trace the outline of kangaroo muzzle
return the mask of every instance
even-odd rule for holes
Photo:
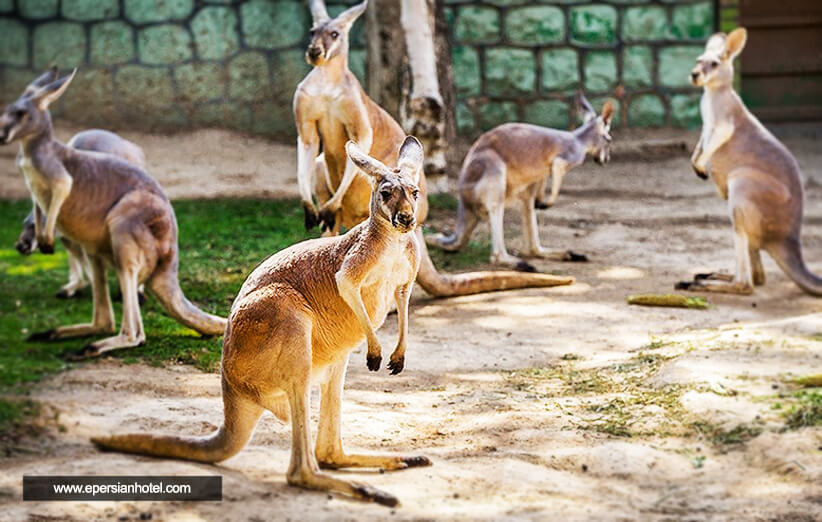
[[[396,214],[393,219],[393,223],[392,223],[395,228],[402,229],[406,231],[413,229],[416,223],[415,215],[406,212],[402,212]]]

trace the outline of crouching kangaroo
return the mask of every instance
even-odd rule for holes
[[[809,271],[803,259],[800,241],[804,194],[799,167],[793,155],[747,109],[733,88],[733,61],[743,50],[747,36],[745,28],[738,28],[729,34],[719,33],[711,37],[691,74],[692,84],[705,88],[700,105],[703,124],[702,134],[691,160],[696,174],[703,179],[712,178],[722,198],[727,200],[734,233],[736,267],[734,276],[720,273],[699,274],[691,281],[678,283],[675,288],[682,289],[740,294],[752,294],[755,285],[764,285],[765,277],[760,255],[761,250],[768,252],[787,275],[804,291],[815,296],[822,296],[822,279]]]
[[[214,463],[233,456],[244,447],[264,409],[268,409],[284,422],[291,416],[292,428],[291,460],[286,476],[289,484],[310,489],[332,491],[390,506],[398,505],[396,497],[365,485],[342,480],[320,472],[319,468],[369,467],[391,470],[430,465],[428,458],[348,454],[343,450],[340,432],[341,404],[344,378],[349,353],[365,338],[368,347],[367,360],[370,370],[379,369],[382,351],[374,331],[383,324],[393,298],[398,310],[399,337],[388,367],[393,375],[403,370],[408,328],[408,301],[420,262],[420,250],[414,232],[416,225],[415,215],[419,194],[418,182],[422,165],[422,146],[414,137],[408,137],[403,144],[395,170],[364,154],[352,141],[347,144],[348,157],[369,177],[373,186],[369,218],[342,235],[305,241],[274,254],[257,267],[246,280],[232,306],[224,341],[221,371],[225,419],[223,426],[208,437],[157,436],[145,434],[116,435],[91,439],[100,447],[120,451]],[[312,454],[309,420],[311,378],[321,376],[322,395],[316,445]]]
[[[31,335],[30,340],[49,340],[115,333],[114,317],[106,281],[106,266],[114,266],[123,298],[123,318],[119,335],[98,340],[68,355],[72,359],[96,356],[109,350],[140,345],[145,339],[138,299],[138,287],[143,281],[171,315],[183,324],[205,335],[218,335],[224,330],[226,319],[200,311],[184,297],[178,281],[177,225],[172,207],[158,183],[142,169],[115,156],[69,148],[54,138],[48,106],[65,93],[76,71],[22,96],[6,107],[0,118],[0,143],[7,144],[20,140],[19,165],[33,198],[35,235],[40,252],[53,253],[56,230],[83,249],[89,260],[94,303],[93,322],[63,327]]]
[[[354,141],[360,148],[392,168],[405,133],[397,122],[368,96],[348,66],[349,32],[355,21],[366,9],[367,1],[357,4],[330,19],[323,0],[310,0],[313,23],[305,60],[314,67],[298,86],[294,96],[294,109],[298,138],[298,183],[305,213],[306,228],[319,224],[331,234],[337,234],[340,225],[350,228],[368,218],[371,186],[353,162],[346,156],[345,145],[348,140]],[[423,171],[419,179],[420,200],[416,211],[417,237],[421,250],[421,264],[417,281],[425,291],[436,298],[529,287],[547,287],[574,283],[573,278],[539,274],[526,274],[509,271],[493,271],[447,274],[438,272],[427,251],[420,226],[425,221],[428,211],[426,179]],[[316,196],[320,205],[318,210],[312,198]]]
[[[510,123],[501,125],[481,135],[469,150],[463,163],[458,182],[458,209],[456,229],[451,235],[438,234],[425,237],[428,244],[450,251],[458,251],[466,245],[482,216],[487,215],[490,221],[492,244],[491,262],[529,271],[535,271],[533,266],[519,258],[509,254],[505,248],[503,223],[505,207],[512,202],[520,202],[524,234],[528,242],[528,255],[574,261],[588,260],[574,252],[552,253],[540,246],[535,201],[548,174],[552,177],[551,204],[557,199],[563,178],[571,169],[583,163],[588,154],[598,163],[604,165],[610,160],[610,126],[613,110],[611,102],[606,101],[599,116],[582,95],[580,102],[585,111],[584,123],[572,132],[557,130],[524,123]]]
[[[145,168],[145,157],[141,148],[135,144],[111,132],[99,129],[90,129],[76,134],[67,142],[67,146],[74,149],[111,154],[131,163],[141,168]],[[72,298],[82,289],[89,285],[86,275],[90,278],[91,271],[82,248],[65,237],[60,237],[61,241],[66,249],[67,253],[69,272],[69,281],[55,294],[59,298]],[[15,247],[21,255],[31,255],[37,248],[36,234],[33,211],[25,219],[22,231],[16,242]],[[140,295],[141,304],[144,299],[141,288]],[[47,72],[42,76],[52,76],[51,72]],[[53,75],[56,80],[57,74],[55,69]],[[32,84],[40,81],[41,77]]]

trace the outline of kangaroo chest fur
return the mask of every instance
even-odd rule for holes
[[[17,159],[17,166],[23,174],[26,185],[39,207],[45,211],[48,207],[49,202],[51,198],[51,193],[46,175],[36,168],[32,159],[19,152]]]

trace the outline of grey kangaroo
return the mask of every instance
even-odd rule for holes
[[[822,296],[822,279],[809,271],[803,259],[800,241],[804,194],[799,167],[793,155],[747,109],[733,88],[733,61],[743,50],[747,37],[746,29],[740,27],[729,34],[718,33],[709,38],[704,52],[691,72],[691,83],[704,88],[700,106],[703,123],[702,135],[690,161],[697,175],[704,179],[712,178],[722,198],[728,202],[734,235],[736,270],[733,276],[720,273],[698,274],[692,280],[676,284],[676,289],[744,294],[752,294],[754,286],[765,284],[765,275],[760,255],[761,250],[768,252],[786,274],[804,291],[815,296]]]
[[[78,150],[93,151],[115,155],[141,168],[145,168],[145,157],[141,147],[111,132],[99,129],[89,129],[75,135],[67,142],[67,146]],[[55,294],[59,298],[72,298],[82,289],[90,285],[86,277],[91,275],[89,266],[81,247],[64,237],[59,238],[66,249],[69,269],[69,281]],[[25,218],[23,229],[15,244],[15,247],[21,255],[30,255],[37,249],[37,245],[33,211]],[[30,84],[30,88],[40,83],[44,85],[49,82],[42,83],[47,76],[56,79],[57,71],[53,70],[46,73]],[[141,290],[140,297],[141,304],[144,298]]]
[[[111,350],[141,345],[145,340],[138,298],[138,286],[145,281],[152,293],[175,319],[204,335],[220,335],[225,328],[226,319],[201,311],[185,298],[178,282],[177,224],[171,205],[159,184],[142,169],[115,156],[69,148],[54,138],[48,107],[66,91],[77,71],[35,89],[28,89],[0,115],[0,143],[20,142],[18,165],[32,194],[36,242],[41,253],[53,253],[56,230],[83,249],[89,260],[94,306],[92,323],[64,326],[30,335],[30,340],[50,340],[114,333],[115,323],[106,278],[106,266],[115,268],[123,299],[123,315],[120,334],[93,342],[68,355],[69,360],[96,356]]]
[[[521,270],[535,271],[532,265],[508,253],[504,243],[503,221],[505,206],[517,200],[521,205],[523,226],[529,245],[529,255],[572,261],[586,261],[586,257],[572,252],[552,253],[540,246],[535,208],[535,201],[546,178],[550,173],[552,180],[550,203],[556,202],[564,175],[582,163],[589,154],[598,163],[604,165],[610,160],[610,126],[613,110],[611,102],[607,100],[599,116],[584,96],[580,96],[580,103],[584,110],[584,124],[570,132],[522,123],[510,123],[501,125],[480,136],[470,149],[463,163],[458,184],[458,210],[456,230],[450,235],[437,234],[425,237],[427,244],[455,252],[465,246],[483,214],[490,218],[492,242],[491,262],[515,267]]]

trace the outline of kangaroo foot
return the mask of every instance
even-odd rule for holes
[[[76,361],[80,361],[100,356],[101,354],[99,348],[91,344],[88,344],[79,349],[71,351],[67,353],[63,356],[64,360],[73,362]]]

